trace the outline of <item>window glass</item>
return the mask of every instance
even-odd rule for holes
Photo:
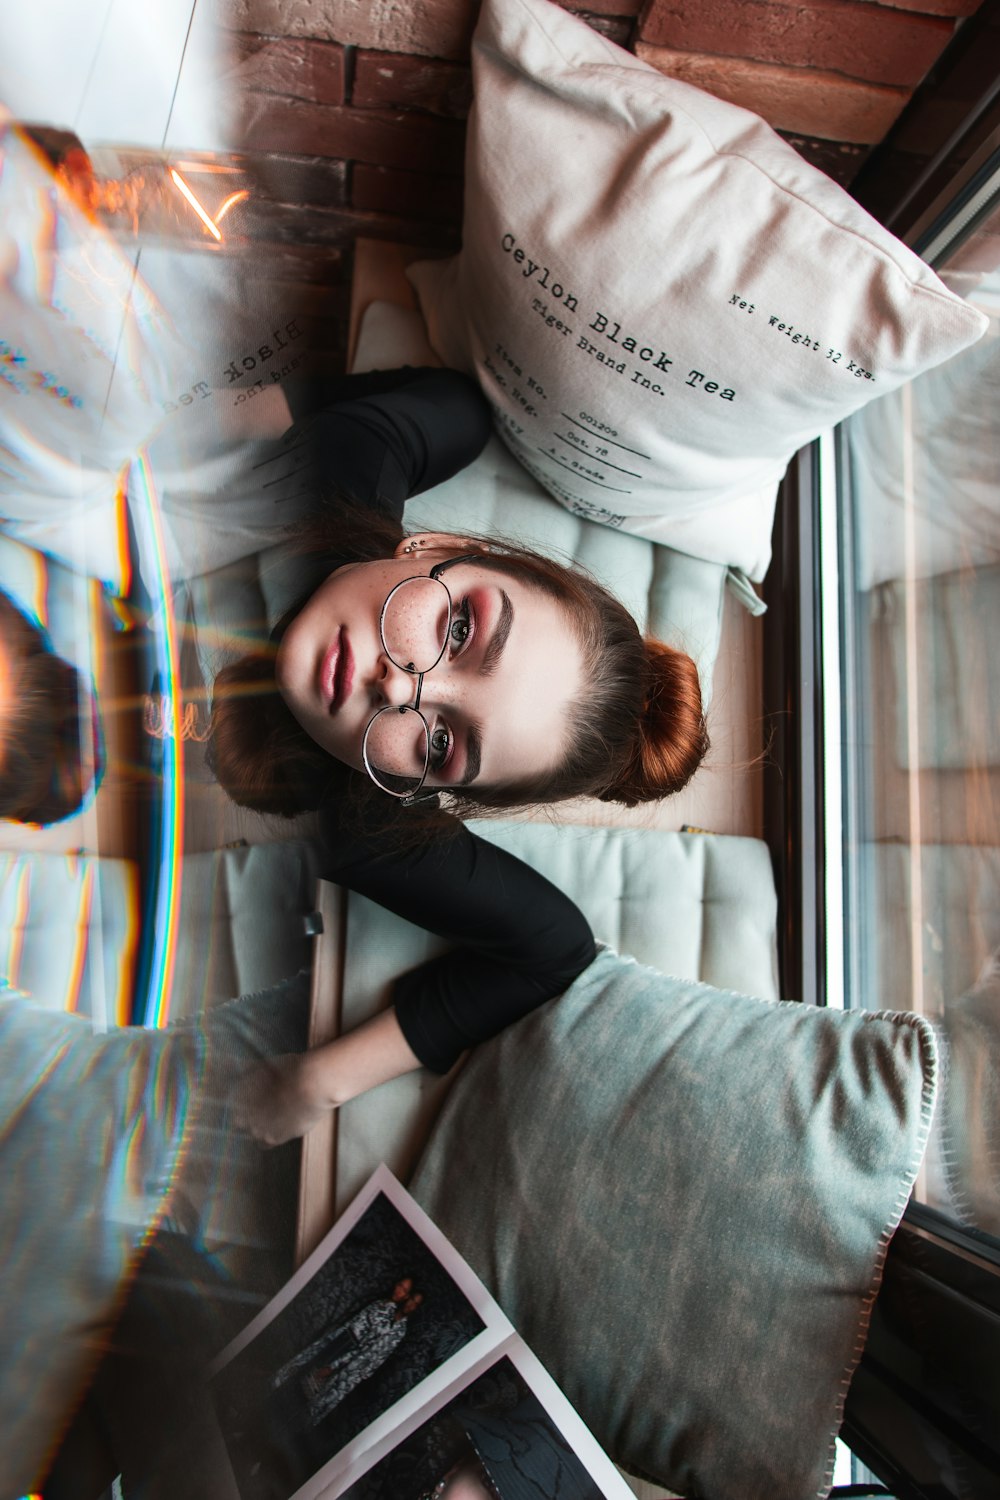
[[[936,262],[939,275],[989,316],[989,330],[976,346],[853,417],[841,431],[838,450],[841,588],[845,991],[849,1005],[917,1011],[939,1023],[947,1057],[947,1085],[917,1197],[972,1227],[1000,1237],[1000,873],[1000,212],[987,197],[979,224]]]

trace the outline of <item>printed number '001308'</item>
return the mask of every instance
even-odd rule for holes
[[[588,424],[597,431],[604,433],[614,438],[618,437],[618,431],[607,424],[600,421],[586,412],[582,410],[579,414],[580,420]]]

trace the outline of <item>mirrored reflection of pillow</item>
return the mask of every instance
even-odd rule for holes
[[[454,261],[421,263],[413,275],[434,346],[446,363],[476,370],[508,446],[567,508],[760,577],[766,568],[775,488],[791,455],[818,432],[976,340],[986,325],[980,313],[949,293],[929,268],[752,114],[658,73],[547,0],[485,0],[473,47],[475,99],[469,137],[463,251]]]
[[[794,1500],[827,1492],[844,1396],[860,1353],[888,1242],[901,1216],[927,1140],[937,1076],[931,1026],[913,1015],[833,1011],[757,999],[661,975],[605,949],[567,993],[476,1051],[456,1081],[411,1186],[417,1198],[477,1271],[615,1461],[680,1493],[722,1500]]]
[[[1000,399],[1000,269],[976,290],[977,301],[994,312],[988,335],[964,355],[921,377],[911,387],[869,405],[848,428],[851,483],[855,501],[856,555],[860,585],[866,589],[891,579],[941,577],[965,568],[993,566],[1000,562],[1000,456],[994,434]],[[918,441],[906,442],[906,433],[918,434]]]
[[[8,989],[0,997],[0,1037],[4,1066],[0,1103],[0,1158],[4,1187],[4,1293],[0,1316],[0,1410],[2,1494],[15,1497],[39,1489],[52,1449],[105,1349],[124,1289],[148,1235],[165,1206],[201,1065],[203,1046],[196,1033],[167,1033],[134,1028],[97,1032],[85,1017],[55,1013]]]
[[[56,178],[50,162],[25,133],[10,125],[0,128],[0,520],[7,533],[124,592],[130,581],[122,486],[127,465],[162,420],[165,393],[176,388],[172,373],[181,349],[167,318],[145,288],[128,256]]]
[[[961,1221],[995,1237],[1000,1236],[1000,1004],[1000,958],[995,952],[972,991],[946,1006],[942,1023],[948,1046],[949,1065],[947,1083],[939,1118],[938,1145],[952,1205]]]

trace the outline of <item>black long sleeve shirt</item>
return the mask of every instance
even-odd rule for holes
[[[455,944],[455,949],[404,975],[395,985],[394,1004],[404,1037],[424,1066],[445,1072],[464,1049],[491,1036],[566,988],[593,959],[596,947],[588,923],[573,902],[542,875],[461,825],[416,843],[360,817],[358,810],[330,797],[321,809],[324,875]],[[446,479],[477,457],[490,432],[489,409],[473,382],[451,370],[407,369],[344,377],[315,386],[293,386],[286,392],[296,424],[284,441],[290,449],[302,445],[310,471],[349,500],[401,517],[406,499]]]

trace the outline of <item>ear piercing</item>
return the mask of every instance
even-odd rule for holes
[[[426,545],[426,538],[414,538],[402,548],[404,554],[410,554]],[[490,543],[477,543],[477,548],[480,552],[489,553],[494,549]]]

